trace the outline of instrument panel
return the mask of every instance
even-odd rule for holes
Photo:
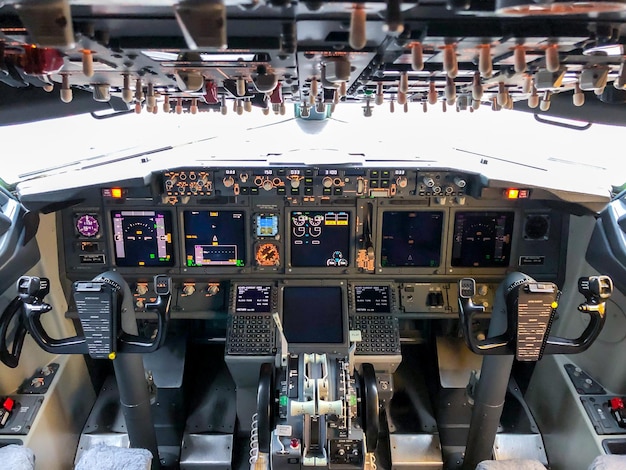
[[[554,281],[562,275],[567,218],[542,191],[522,188],[523,198],[509,199],[506,191],[486,187],[478,175],[430,168],[427,172],[404,168],[368,168],[343,166],[334,168],[319,167],[223,168],[179,169],[155,173],[150,184],[117,188],[89,188],[82,203],[60,212],[63,265],[67,280],[83,280],[109,269],[118,270],[135,284],[138,310],[151,299],[150,277],[157,273],[170,274],[179,293],[174,311],[181,315],[226,309],[225,295],[215,295],[241,279],[273,282],[294,279],[326,279],[362,283],[358,294],[349,296],[357,312],[452,313],[456,312],[455,281],[469,275],[483,281],[485,305],[492,296],[491,288],[510,270],[521,270],[537,278]]]

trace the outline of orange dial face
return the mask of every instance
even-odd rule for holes
[[[257,246],[255,257],[256,261],[259,266],[276,266],[280,264],[280,256],[278,248],[275,244],[271,243],[265,243]]]

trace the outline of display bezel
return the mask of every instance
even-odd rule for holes
[[[239,273],[248,271],[251,266],[251,246],[249,240],[250,228],[250,214],[249,210],[245,208],[219,205],[221,206],[193,206],[180,208],[178,214],[180,237],[179,255],[181,260],[180,264],[183,272],[196,273]],[[244,265],[240,266],[223,264],[225,265],[218,264],[202,266],[186,266],[186,260],[187,256],[186,247],[185,212],[240,212],[242,216],[244,226],[243,247],[245,251],[244,256]]]
[[[336,288],[340,290],[341,314],[341,324],[342,328],[341,341],[337,342],[288,342],[288,349],[290,353],[322,353],[346,355],[349,347],[348,296],[347,287],[347,283],[343,281],[315,281],[295,281],[280,283],[278,290],[278,302],[283,328],[285,325],[285,306],[284,295],[285,289],[294,288]],[[316,302],[309,303],[315,308]]]
[[[412,209],[385,207],[378,210],[376,218],[376,269],[378,273],[391,274],[410,274],[414,275],[427,274],[445,274],[446,253],[448,230],[448,211],[442,208],[414,208]],[[441,213],[442,221],[439,266],[429,266],[425,267],[419,266],[382,266],[383,238],[383,226],[384,214],[393,212],[420,213]]]
[[[510,206],[502,205],[494,205],[488,207],[482,206],[479,208],[466,207],[453,209],[450,213],[450,217],[448,227],[448,238],[449,242],[447,247],[448,255],[446,258],[446,272],[450,274],[461,275],[472,275],[476,274],[487,275],[501,275],[506,273],[513,267],[517,266],[520,232],[520,211]],[[506,265],[500,266],[480,266],[476,267],[456,266],[452,266],[452,257],[454,246],[454,235],[457,214],[462,213],[473,213],[482,214],[501,213],[503,212],[509,212],[513,214],[513,223],[511,235],[511,250],[509,256],[509,261]]]
[[[106,221],[108,244],[110,255],[111,264],[123,272],[131,271],[139,269],[147,273],[162,273],[164,269],[170,271],[177,266],[179,253],[177,247],[178,240],[177,235],[178,231],[176,218],[172,210],[150,207],[137,207],[130,206],[126,207],[108,207],[106,213]],[[113,219],[115,213],[120,213],[122,212],[150,212],[167,214],[165,215],[170,226],[171,248],[171,261],[156,265],[134,265],[118,264],[118,259],[115,244],[115,233]]]
[[[356,214],[354,207],[349,207],[333,206],[332,208],[321,206],[308,206],[304,207],[298,207],[286,208],[283,223],[285,238],[284,252],[285,251],[284,263],[287,273],[305,273],[309,274],[314,273],[324,273],[329,275],[336,274],[344,274],[353,270],[356,262],[355,243],[355,236]],[[292,262],[292,242],[291,217],[294,212],[344,212],[349,214],[349,230],[348,247],[349,261],[346,266],[294,266]]]

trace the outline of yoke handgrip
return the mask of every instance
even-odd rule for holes
[[[579,292],[585,296],[585,302],[579,305],[578,310],[591,316],[589,323],[581,335],[577,339],[572,339],[557,337],[549,337],[546,343],[545,353],[550,354],[570,354],[582,352],[588,349],[598,337],[601,332],[606,320],[606,301],[611,295],[613,291],[613,283],[610,277],[603,275],[584,278],[579,278],[578,285]]]
[[[44,350],[52,354],[87,354],[87,345],[84,336],[76,336],[60,339],[55,339],[49,336],[43,326],[40,318],[43,313],[48,312],[53,308],[42,300],[49,291],[49,279],[32,276],[22,276],[17,283],[18,295],[21,305],[22,318],[26,328],[38,345]]]
[[[52,354],[86,354],[88,350],[84,336],[76,336],[60,339],[55,339],[49,336],[41,323],[40,315],[51,310],[51,306],[45,303],[38,305],[24,304],[24,315],[26,319],[27,328],[33,338],[42,349]]]
[[[0,359],[7,367],[14,368],[18,365],[25,336],[27,332],[21,316],[22,304],[20,297],[15,297],[5,309],[0,317]],[[11,351],[7,350],[9,341],[7,337],[9,327],[16,315],[18,316],[14,330]]]
[[[154,279],[155,292],[157,293],[157,302],[144,304],[147,311],[154,311],[157,315],[157,329],[154,338],[150,339],[135,335],[132,335],[122,331],[118,338],[118,351],[122,353],[150,353],[160,348],[165,341],[169,320],[169,316],[171,297],[171,278],[164,275],[157,275]]]
[[[465,278],[459,281],[459,309],[460,323],[466,344],[471,351],[480,355],[503,354],[510,353],[509,346],[510,339],[508,335],[504,334],[478,341],[472,333],[471,328],[473,321],[473,315],[480,313],[484,313],[485,307],[481,305],[477,305],[473,303],[472,298],[475,294],[476,289],[474,279],[469,278]]]

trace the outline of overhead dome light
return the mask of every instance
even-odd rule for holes
[[[524,16],[573,15],[585,15],[624,11],[626,8],[626,2],[618,0],[606,1],[599,0],[593,1],[565,1],[543,2],[535,2],[531,0],[496,0],[496,13],[504,15]]]

